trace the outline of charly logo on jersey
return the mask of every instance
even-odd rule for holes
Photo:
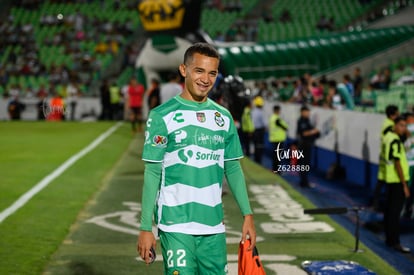
[[[174,121],[178,123],[182,123],[184,122],[183,113],[179,112],[180,113],[175,113],[173,119]]]
[[[192,150],[188,150],[182,149],[178,151],[178,156],[182,162],[186,163],[195,156],[195,160],[219,161],[220,159],[220,154],[216,153],[215,153],[212,151],[207,153],[198,151],[199,152],[194,153]]]
[[[215,112],[215,120],[216,124],[220,127],[223,127],[225,123],[223,118],[219,112]]]
[[[204,112],[197,112],[196,115],[198,121],[202,123],[206,121],[206,117]]]

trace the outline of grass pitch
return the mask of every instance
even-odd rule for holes
[[[128,125],[124,125],[97,148],[79,161],[17,212],[0,224],[0,274],[102,274],[136,274],[147,275],[162,274],[161,247],[157,247],[158,260],[148,267],[137,258],[136,245],[139,223],[141,191],[143,176],[143,163],[140,159],[143,140],[142,134],[132,138]],[[303,208],[313,208],[312,204],[279,177],[245,158],[242,163],[255,216],[256,225],[259,241],[257,245],[267,274],[306,274],[299,266],[305,260],[349,260],[357,262],[379,274],[399,274],[395,270],[361,243],[362,253],[353,253],[354,237],[327,216],[303,217]],[[53,141],[39,144],[39,140],[56,137],[50,129],[54,129],[71,149],[59,150],[48,168],[43,168],[38,162],[52,158],[52,156],[39,157],[36,153],[20,157],[22,163],[39,165],[34,174],[23,177],[19,172],[9,174],[13,178],[6,184],[0,183],[2,200],[7,197],[10,203],[4,203],[3,208],[7,206],[32,185],[111,126],[105,123],[87,124],[57,124],[17,123],[0,125],[1,130],[13,129],[20,136],[23,131],[36,152],[44,152]],[[237,251],[242,219],[233,197],[230,193],[223,197],[228,241],[229,275],[237,274]],[[3,140],[0,146],[7,148],[14,145],[14,139]],[[25,179],[25,186],[13,191],[19,181],[14,178]],[[10,150],[11,157],[19,152],[22,146],[15,146],[15,150]],[[305,230],[310,223],[317,229],[314,233]],[[36,132],[36,141],[31,140],[30,131]],[[324,227],[332,228],[333,232],[322,232]],[[44,130],[29,130],[40,126]],[[8,159],[2,155],[1,163]],[[30,169],[22,166],[19,171]],[[3,190],[9,193],[4,196]]]
[[[58,247],[69,231],[70,227],[85,204],[100,187],[104,178],[125,150],[131,139],[131,135],[128,127],[124,125],[109,137],[89,154],[81,159],[34,197],[23,207],[0,224],[0,274],[40,274],[51,255]],[[8,122],[0,124],[0,132],[4,134],[0,136],[0,173],[2,177],[0,184],[0,195],[1,211],[10,205],[39,181],[113,125],[113,123],[83,123]]]

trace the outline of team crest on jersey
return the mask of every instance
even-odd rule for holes
[[[153,146],[160,147],[165,147],[167,143],[167,137],[159,135],[155,135],[153,138]]]
[[[204,122],[206,121],[205,113],[201,112],[197,112],[196,115],[198,121],[203,123]]]
[[[173,275],[179,275],[181,273],[179,271],[175,270],[174,272],[173,270]]]
[[[215,112],[215,120],[216,124],[220,127],[223,127],[224,125],[224,120],[220,113],[219,112]]]

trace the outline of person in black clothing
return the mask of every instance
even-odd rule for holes
[[[100,120],[108,120],[112,119],[111,105],[110,98],[110,88],[109,81],[106,79],[105,79],[102,84],[100,88],[100,95],[101,107],[101,111]]]
[[[151,110],[159,105],[160,105],[160,81],[155,78],[151,80],[151,87],[148,89],[147,94],[147,102],[149,110]]]
[[[302,153],[299,159],[298,158],[298,163],[301,167],[299,174],[300,176],[300,187],[311,187],[308,177],[309,172],[311,163],[311,156],[313,145],[315,141],[320,135],[319,130],[312,125],[310,121],[310,109],[306,106],[302,106],[300,110],[300,116],[297,122],[298,149]]]
[[[11,120],[20,120],[21,118],[21,113],[25,110],[25,106],[26,107],[24,103],[20,102],[20,101],[17,95],[16,97],[9,102],[8,106],[8,110],[9,116]]]

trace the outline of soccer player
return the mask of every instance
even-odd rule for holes
[[[215,82],[218,75],[219,55],[215,48],[205,43],[196,43],[187,49],[184,55],[184,63],[179,66],[179,70],[185,81],[183,92],[167,102],[157,107],[150,112],[146,125],[145,140],[142,158],[145,162],[144,183],[142,197],[141,227],[137,247],[139,255],[146,263],[150,263],[150,249],[156,245],[156,240],[152,230],[152,217],[155,209],[155,219],[161,244],[165,274],[183,274],[187,275],[200,274],[227,274],[227,256],[222,204],[222,180],[224,174],[244,218],[241,241],[244,242],[249,237],[251,241],[250,250],[254,248],[256,241],[256,233],[243,173],[239,161],[243,154],[235,125],[228,110],[209,99],[208,94]]]

